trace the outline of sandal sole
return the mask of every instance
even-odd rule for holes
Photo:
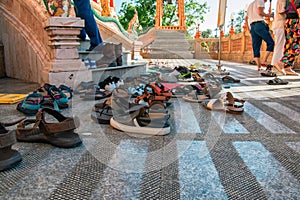
[[[131,126],[123,124],[122,124],[118,122],[112,118],[111,117],[110,124],[113,128],[114,128],[124,132],[137,133],[139,134],[154,135],[160,136],[169,134],[170,132],[170,127],[160,128],[154,128],[140,127],[136,121],[135,125],[137,126]]]

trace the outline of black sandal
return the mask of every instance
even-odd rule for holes
[[[284,85],[288,84],[288,82],[283,80],[279,78],[275,78],[275,79],[270,80],[266,83],[269,85]]]

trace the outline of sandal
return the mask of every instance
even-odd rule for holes
[[[100,124],[110,124],[110,120],[113,116],[113,114],[111,106],[111,101],[109,98],[102,103],[97,103],[95,104],[91,114],[91,118],[96,122]]]
[[[188,94],[181,98],[184,100],[190,102],[199,103],[204,102],[204,101],[209,99],[210,98],[206,95],[202,93],[203,94],[198,94],[196,93],[198,92],[194,91]]]
[[[222,78],[223,83],[240,83],[240,80],[239,79],[235,79],[231,76],[228,75],[223,77]]]
[[[262,75],[260,76],[271,77],[276,77],[277,75],[277,74],[269,70],[259,73]]]
[[[82,98],[86,100],[99,100],[107,98],[111,96],[112,94],[112,92],[110,91],[97,88],[92,88],[94,89],[90,89],[86,91],[83,95],[80,95],[80,98]]]
[[[141,109],[135,111],[130,114],[122,114],[118,113],[118,114],[113,116],[110,121],[110,124],[112,127],[122,131],[127,132],[142,134],[153,135],[165,135],[169,133],[170,133],[170,125],[168,121],[169,117],[169,116],[164,115],[161,117],[151,117],[145,108],[141,108]]]
[[[275,78],[275,79],[270,80],[266,83],[269,85],[284,85],[288,84],[288,82],[283,80],[279,78]]]
[[[182,86],[178,86],[174,88],[171,90],[172,94],[172,97],[177,98],[182,97],[188,94],[193,91],[193,87],[190,85],[180,85]]]
[[[21,112],[25,114],[26,115],[31,116],[36,114],[40,108],[44,98],[42,94],[34,92],[30,94],[26,97],[26,98],[17,104],[17,108],[16,109]]]
[[[224,102],[222,97],[217,99],[213,99],[203,102],[202,105],[205,108],[209,110],[216,111],[224,111],[233,114],[239,114],[243,113],[244,109],[243,107],[239,106],[235,106],[235,102],[231,93],[227,93],[226,96],[227,96],[226,99],[228,99],[229,103]],[[231,95],[231,97],[229,96],[227,95]]]
[[[233,97],[233,96],[231,92],[227,92],[226,95],[226,99],[225,106],[230,106],[238,108],[242,108],[244,106],[245,100]]]
[[[53,109],[47,108],[41,108],[36,115],[36,119],[26,119],[20,122],[17,127],[16,132],[16,136],[18,141],[25,142],[37,142],[48,143],[55,146],[63,148],[70,148],[75,147],[81,144],[82,142],[78,134],[74,132],[74,128],[75,130],[78,124],[79,127],[79,119],[77,118],[66,117],[57,111]],[[53,116],[58,122],[48,122],[44,119],[46,114]]]
[[[15,125],[25,118],[16,121],[11,123],[0,123],[0,171],[3,171],[11,168],[15,166],[20,162],[21,162],[22,158],[19,152],[13,149],[11,149],[12,145],[16,143],[16,135],[14,130],[8,130],[4,127]]]

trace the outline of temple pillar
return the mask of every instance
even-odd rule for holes
[[[185,29],[186,29],[186,25],[185,23],[186,17],[184,13],[184,0],[178,0],[178,12],[179,22],[179,26],[184,28]]]
[[[157,0],[156,3],[156,8],[155,23],[155,27],[158,28],[162,26],[162,15],[163,11],[162,13],[163,9],[163,0]]]

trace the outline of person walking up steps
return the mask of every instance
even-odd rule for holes
[[[91,8],[90,1],[88,0],[74,0],[74,5],[76,16],[80,17],[80,18],[85,20],[85,25],[84,29],[81,30],[79,37],[81,39],[84,41],[86,38],[86,34],[89,36],[90,40],[90,47],[86,50],[88,51],[92,51],[94,48],[103,43],[97,24],[95,20],[94,15]]]

